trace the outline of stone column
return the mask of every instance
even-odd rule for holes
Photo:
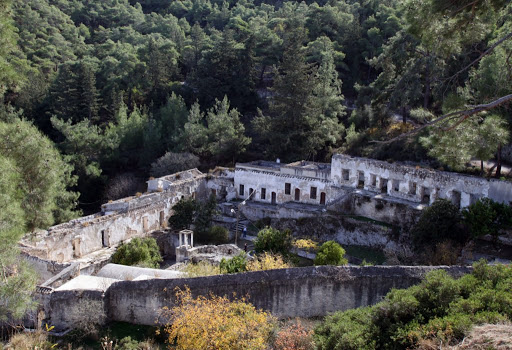
[[[463,208],[468,207],[471,203],[471,196],[469,193],[461,192],[461,200],[460,207]]]

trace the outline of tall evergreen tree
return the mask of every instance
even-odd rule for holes
[[[339,119],[343,113],[341,87],[333,63],[332,52],[328,50],[325,55],[319,68],[307,63],[304,49],[302,45],[305,37],[303,28],[298,28],[287,34],[282,63],[276,71],[276,76],[272,90],[274,94],[270,102],[269,116],[260,115],[255,121],[255,127],[268,145],[267,150],[268,155],[286,160],[305,159],[312,159],[320,149],[326,146],[328,142],[335,143],[341,136],[343,129]]]
[[[230,109],[230,105],[226,95],[222,101],[216,100],[215,105],[205,114],[200,112],[199,105],[196,103],[191,109],[188,122],[185,124],[183,137],[187,142],[186,150],[190,151],[203,157],[221,163],[230,162],[234,163],[239,155],[245,151],[245,147],[251,142],[250,138],[244,135],[245,129],[240,120],[240,113],[235,109]]]

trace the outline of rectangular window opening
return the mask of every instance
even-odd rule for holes
[[[239,196],[243,197],[244,195],[244,190],[245,192],[244,186],[245,185],[241,184],[239,186]]]
[[[317,187],[311,187],[310,192],[310,199],[316,199],[317,195]]]
[[[289,183],[285,183],[285,193],[286,195],[290,195],[291,193],[291,184]]]
[[[409,194],[411,195],[415,195],[417,190],[417,186],[416,182],[411,182],[409,185]]]
[[[343,169],[342,172],[342,177],[344,181],[349,181],[350,171],[347,169]]]
[[[364,182],[365,184],[364,177],[364,172],[360,171],[358,173],[358,185],[357,187],[361,189],[364,188]]]
[[[376,182],[377,176],[375,174],[371,174],[370,176],[371,186],[376,187]]]
[[[266,197],[266,188],[262,188],[261,191],[261,199],[263,199],[263,201]]]
[[[429,204],[430,202],[430,198],[431,192],[430,188],[426,187],[423,187],[422,190],[422,203],[425,204]]]
[[[381,193],[387,193],[388,191],[388,179],[383,178],[382,177],[380,181],[381,187]]]

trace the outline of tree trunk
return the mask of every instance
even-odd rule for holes
[[[497,158],[497,164],[495,177],[498,178],[502,177],[501,176],[502,158],[501,156],[502,146],[501,144],[498,145]]]
[[[480,161],[481,169],[481,174],[483,177],[484,173],[484,161],[482,160]]]
[[[424,109],[428,109],[429,103],[430,87],[431,85],[430,78],[430,68],[428,58],[427,60],[425,72],[425,81],[424,100],[423,107]]]

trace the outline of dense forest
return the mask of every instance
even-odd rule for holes
[[[13,175],[27,194],[38,185],[28,179],[40,177],[40,184],[51,178],[52,185],[38,191],[48,200],[47,218],[28,218],[25,227],[31,229],[69,218],[76,203],[83,212],[94,212],[103,201],[136,193],[139,180],[195,166],[205,169],[258,158],[327,161],[334,151],[383,159],[424,161],[456,171],[472,158],[486,160],[494,157],[500,146],[508,143],[510,106],[498,99],[512,93],[512,6],[506,0],[452,1],[351,0],[287,1],[255,0],[19,0],[11,2],[0,0],[0,95],[2,99],[0,121],[2,170],[30,155],[25,172]],[[440,123],[390,143],[373,142],[389,140],[416,127],[423,127],[442,115]],[[30,206],[24,196],[20,207],[28,214]],[[23,139],[32,138],[25,146]]]

